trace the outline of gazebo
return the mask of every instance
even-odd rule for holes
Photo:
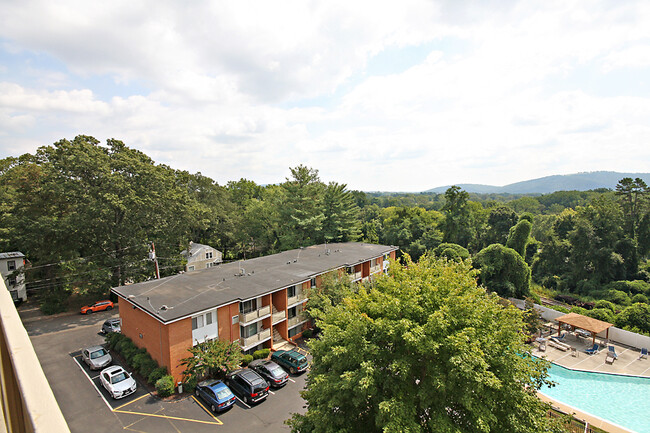
[[[595,343],[596,334],[606,330],[606,339],[608,339],[608,329],[613,326],[613,324],[575,313],[569,313],[554,319],[559,322],[558,331],[558,337],[561,333],[561,325],[566,324],[576,328],[582,329],[591,333],[592,337],[592,343]]]

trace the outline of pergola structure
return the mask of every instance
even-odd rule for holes
[[[606,339],[608,339],[608,329],[614,325],[612,324],[575,313],[569,313],[554,319],[559,322],[558,331],[558,337],[561,333],[561,325],[566,324],[571,326],[574,328],[582,329],[591,333],[592,337],[592,343],[595,343],[596,334],[606,330]]]

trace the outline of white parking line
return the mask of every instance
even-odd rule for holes
[[[240,399],[238,398],[240,397],[235,396],[239,402],[240,402],[248,408],[251,409],[251,406],[250,406],[244,402]]]
[[[288,378],[288,380],[295,383],[295,380],[294,380],[290,378]]]
[[[111,412],[113,411],[113,409],[109,403],[105,398],[94,382],[88,374],[84,369],[82,365],[81,365],[76,357],[74,357],[75,362],[79,367],[84,374],[88,379],[96,390]]]
[[[268,392],[273,395],[275,395],[275,393],[274,392],[269,390]]]

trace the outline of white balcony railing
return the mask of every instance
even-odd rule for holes
[[[288,298],[288,306],[289,306],[302,302],[307,299],[306,295],[304,293],[300,293],[295,296],[291,297]]]
[[[303,322],[307,320],[307,318],[305,315],[301,314],[299,314],[292,318],[288,319],[288,326],[289,328],[299,324],[299,323]]]
[[[240,322],[245,323],[253,322],[258,319],[269,315],[271,311],[270,306],[265,306],[253,311],[248,313],[240,314]]]
[[[242,346],[245,347],[253,346],[270,338],[271,334],[271,329],[264,329],[258,333],[248,337],[242,339]]]
[[[370,268],[370,272],[371,274],[374,273],[379,272],[381,270],[381,266],[379,265],[375,265],[377,266],[374,266]]]
[[[286,314],[284,311],[280,311],[272,314],[272,323],[275,324],[285,319],[286,318]]]
[[[0,278],[0,383],[2,390],[0,394],[0,403],[3,410],[0,411],[0,431],[21,432],[56,432],[69,433],[70,431],[45,376],[26,331],[19,317],[10,294],[6,287],[2,278]]]
[[[362,274],[362,272],[360,271],[355,273],[350,273],[348,274],[351,280],[354,281],[355,281],[361,278]]]

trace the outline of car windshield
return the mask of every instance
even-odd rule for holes
[[[114,384],[115,384],[127,379],[128,377],[129,376],[125,373],[127,372],[121,372],[111,377],[111,383]]]
[[[101,357],[105,355],[106,353],[106,352],[103,348],[101,349],[100,349],[90,353],[90,359],[96,359]]]
[[[284,370],[278,366],[269,366],[268,368],[272,376],[273,375],[275,377],[282,377],[284,374]]]
[[[223,388],[219,390],[218,390],[216,395],[218,400],[222,400],[228,398],[230,395],[229,389]]]

